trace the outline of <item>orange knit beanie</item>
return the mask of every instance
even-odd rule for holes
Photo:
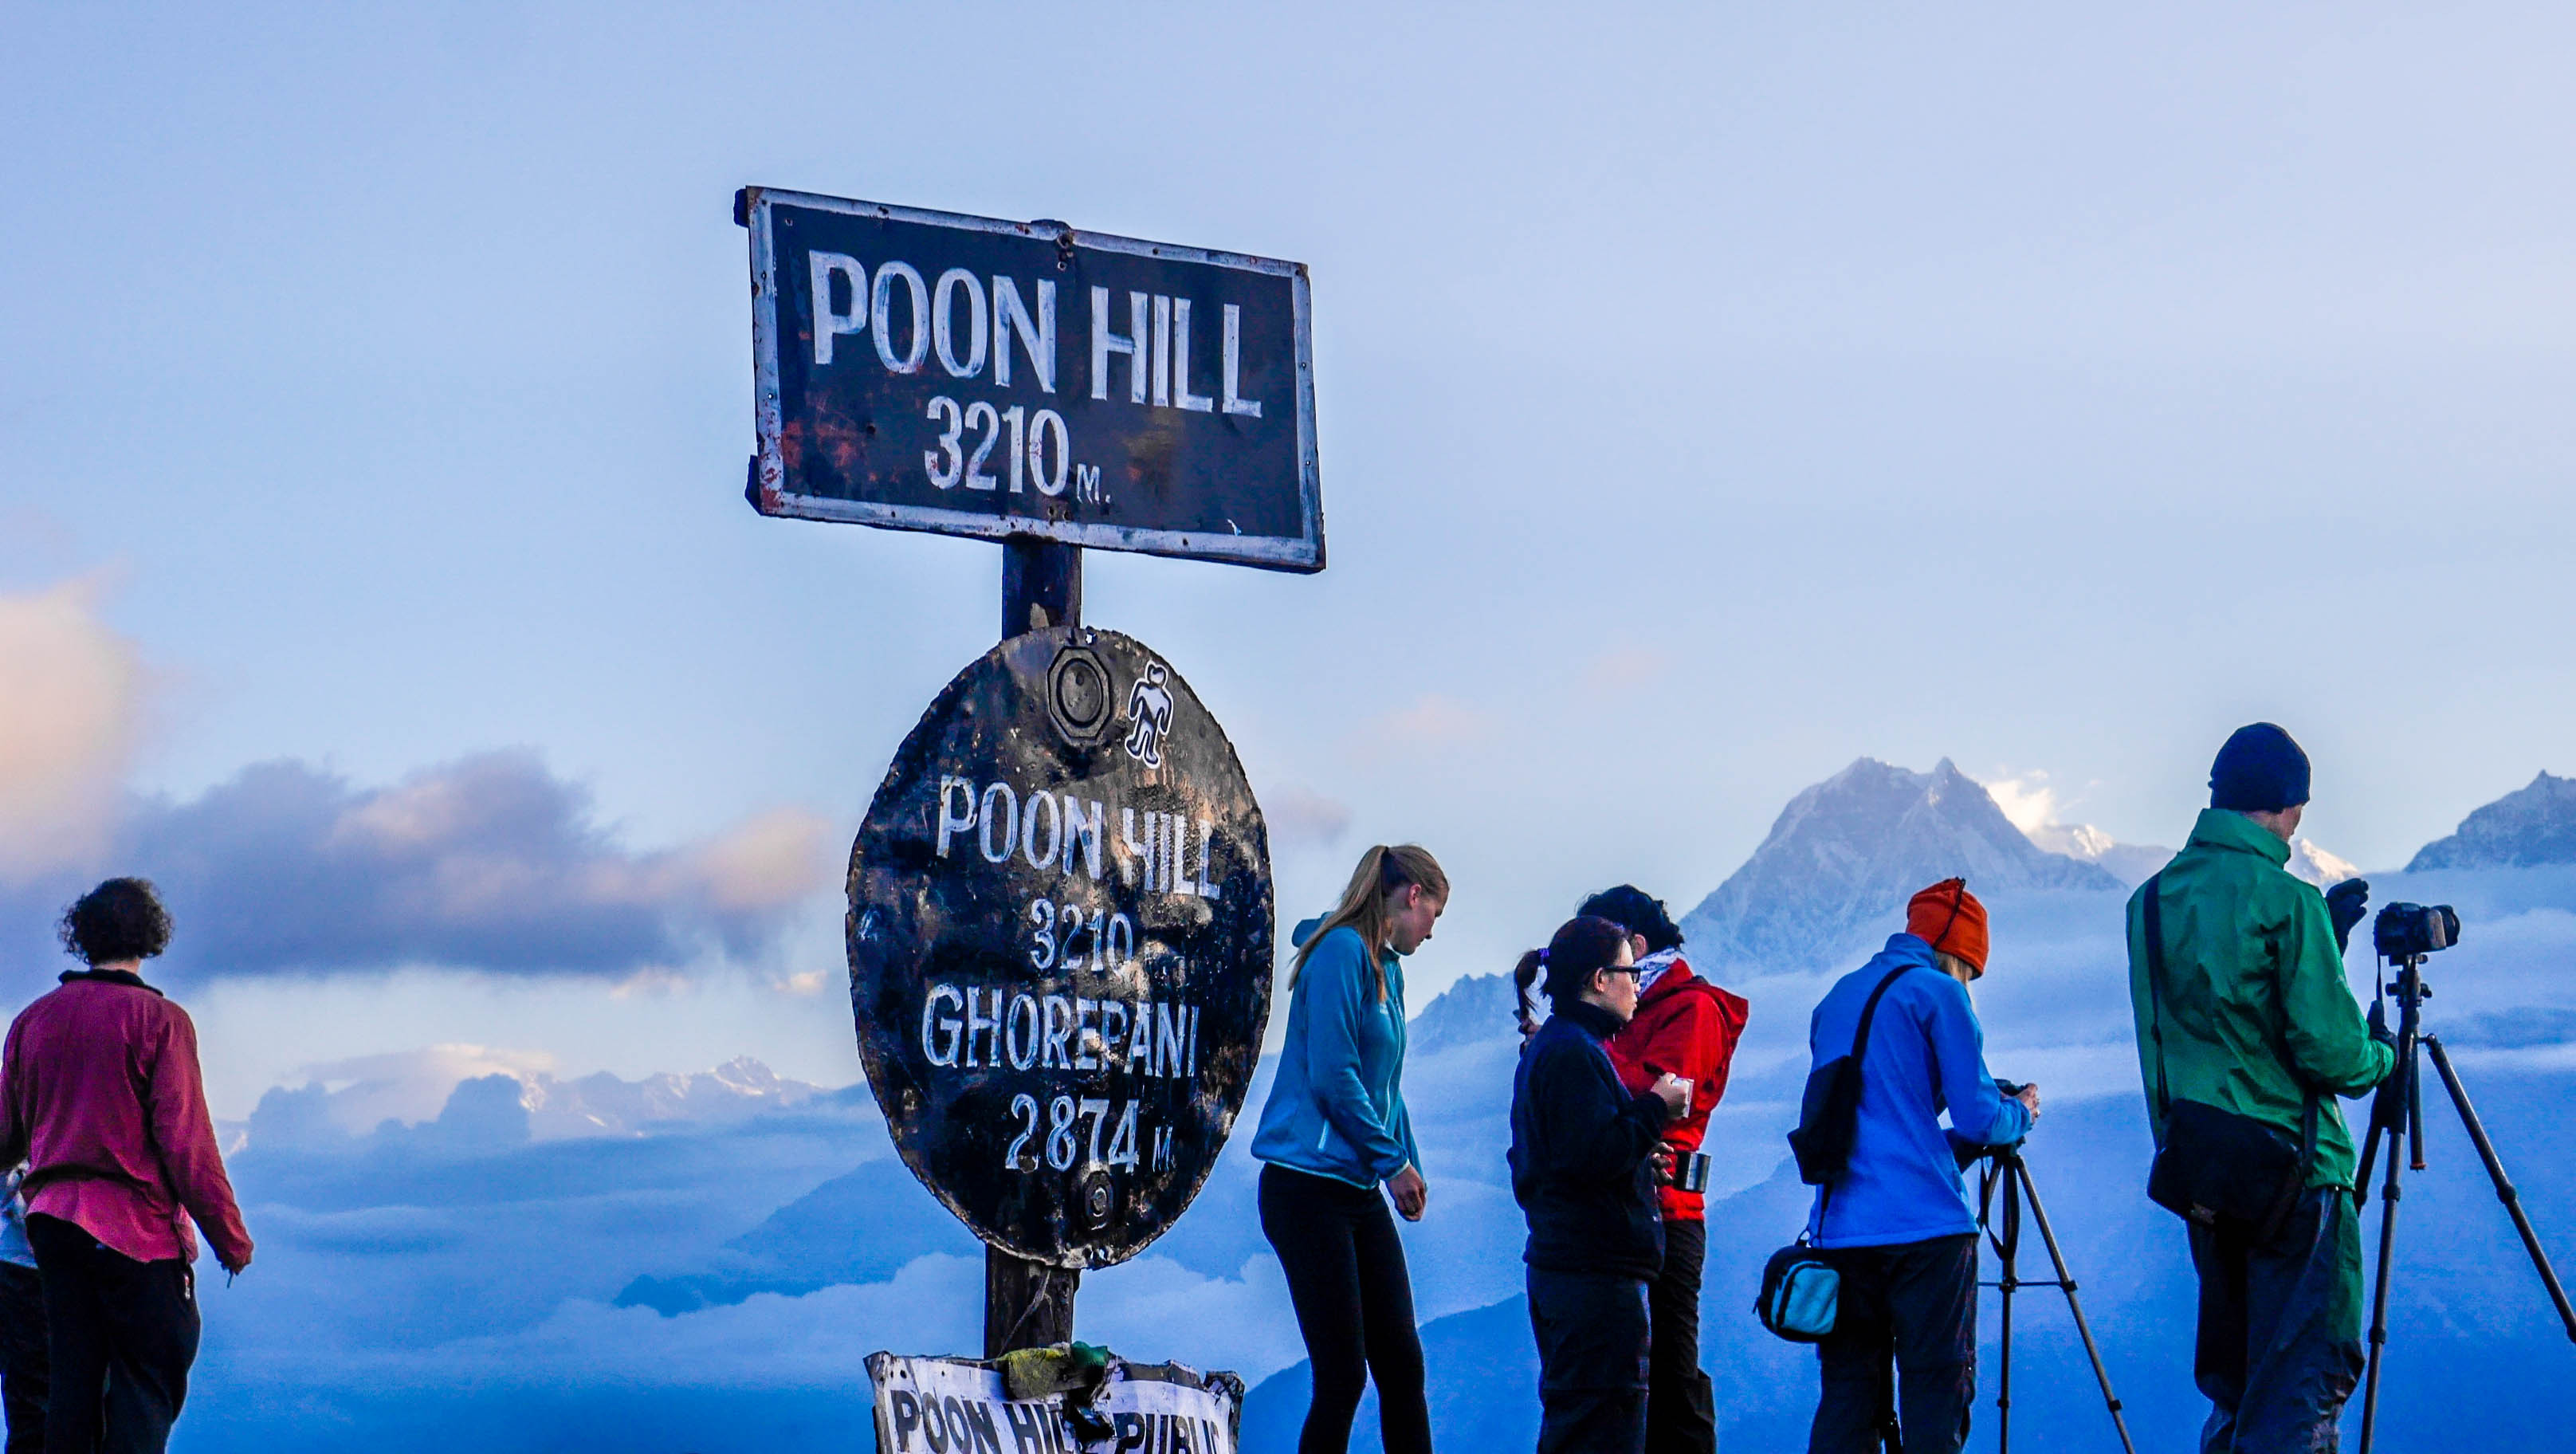
[[[1921,890],[1909,901],[1906,931],[1926,941],[1937,951],[1949,953],[1966,962],[1980,975],[1984,972],[1989,950],[1988,917],[1983,904],[1965,889],[1964,878],[1951,878]]]

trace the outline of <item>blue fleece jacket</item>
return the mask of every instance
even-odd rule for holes
[[[1936,967],[1930,945],[1916,935],[1899,933],[1870,962],[1834,984],[1811,1018],[1810,1051],[1816,1066],[1850,1053],[1862,1010],[1873,989],[1892,970],[1905,967],[1879,1003],[1863,1065],[1863,1089],[1848,1170],[1827,1199],[1820,1188],[1808,1224],[1816,1244],[1827,1247],[1896,1245],[1975,1231],[1974,1216],[1951,1141],[2006,1146],[2026,1136],[2031,1122],[2025,1106],[2000,1094],[1983,1061],[1982,1031],[1965,987]],[[1951,1124],[1947,1133],[1938,1119],[1946,1108]]]
[[[1374,1187],[1410,1164],[1419,1169],[1419,1155],[1400,1085],[1407,1035],[1402,962],[1392,953],[1381,954],[1384,996],[1375,994],[1360,934],[1349,927],[1334,929],[1307,957],[1292,992],[1285,1043],[1252,1146],[1256,1159],[1364,1187]]]

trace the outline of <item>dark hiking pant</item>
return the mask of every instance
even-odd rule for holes
[[[1711,1381],[1699,1361],[1699,1319],[1706,1240],[1706,1223],[1667,1218],[1663,1224],[1665,1251],[1661,1271],[1649,1290],[1651,1335],[1649,1389],[1645,1443],[1646,1454],[1714,1454],[1717,1441]]]
[[[184,1260],[137,1261],[104,1246],[75,1224],[33,1213],[25,1219],[29,1238],[39,1260],[49,1334],[50,1390],[45,1422],[47,1454],[161,1454],[184,1400],[188,1373],[197,1352],[200,1330],[191,1269]]]
[[[1820,1344],[1821,1396],[1810,1434],[1809,1454],[1878,1454],[1893,1423],[1901,1427],[1904,1454],[1956,1454],[1965,1444],[1976,1385],[1977,1251],[1973,1233],[1889,1246],[1832,1249],[1825,1254],[1840,1276],[1835,1328]]]
[[[36,1268],[0,1262],[0,1408],[5,1408],[6,1430],[5,1454],[42,1454],[48,1379],[47,1321],[43,1305],[43,1280]]]
[[[1646,1437],[1649,1349],[1648,1281],[1623,1275],[1555,1272],[1532,1267],[1525,1270],[1529,1307],[1539,1358],[1543,1413],[1537,1454],[1640,1454]]]
[[[2200,1289],[2195,1381],[2213,1406],[2200,1438],[2203,1454],[2332,1454],[2339,1446],[2339,1414],[2363,1371],[2360,1244],[2355,1209],[2347,1190],[2313,1188],[2270,1241],[2193,1226],[2188,1235]]]
[[[1345,1454],[1352,1422],[1368,1381],[1374,1377],[1379,1395],[1381,1443],[1387,1454],[1428,1454],[1431,1449],[1424,1366],[1403,1249],[1387,1204],[1379,1191],[1266,1163],[1259,1179],[1258,1202],[1262,1229],[1279,1258],[1313,1373],[1313,1391],[1298,1454]]]

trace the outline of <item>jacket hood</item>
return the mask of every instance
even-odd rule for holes
[[[1647,981],[1640,995],[1640,1008],[1666,997],[1688,985],[1699,981],[1677,947],[1652,953],[1637,962],[1643,979]]]
[[[2290,844],[2236,810],[2214,809],[2201,810],[2186,845],[2254,853],[2265,858],[2276,866],[2286,866],[2291,854]]]

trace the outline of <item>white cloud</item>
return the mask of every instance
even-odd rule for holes
[[[516,1331],[407,1350],[310,1349],[276,1344],[268,1376],[326,1385],[507,1386],[598,1384],[728,1388],[842,1388],[864,1381],[864,1357],[874,1351],[969,1354],[980,1348],[984,1268],[979,1259],[934,1253],[909,1263],[888,1283],[833,1286],[799,1297],[760,1293],[743,1302],[667,1317],[648,1308],[577,1299],[564,1302],[536,1324]]]
[[[1277,1260],[1266,1252],[1248,1259],[1234,1278],[1209,1278],[1167,1258],[1150,1256],[1085,1276],[1076,1310],[1080,1337],[1107,1345],[1124,1357],[1147,1361],[1178,1359],[1196,1367],[1234,1370],[1253,1382],[1306,1357]]]
[[[911,1261],[888,1282],[834,1285],[798,1297],[760,1292],[741,1302],[665,1316],[648,1308],[569,1299],[531,1326],[504,1334],[459,1339],[429,1347],[373,1353],[342,1349],[305,1366],[306,1352],[291,1343],[269,1346],[273,1374],[327,1385],[352,1381],[440,1386],[625,1383],[647,1375],[653,1385],[721,1388],[844,1387],[862,1378],[864,1357],[874,1351],[971,1356],[980,1346],[984,1268],[980,1258],[932,1253]],[[1176,1357],[1197,1367],[1231,1369],[1253,1382],[1306,1356],[1275,1260],[1265,1255],[1248,1261],[1239,1278],[1209,1278],[1154,1256],[1085,1276],[1078,1305],[1078,1336],[1144,1362]]]
[[[2049,785],[2046,771],[2029,771],[1980,781],[2007,818],[2026,835],[2036,836],[2038,831],[2057,824],[2061,805],[2056,790]]]
[[[118,793],[137,742],[148,678],[135,644],[106,625],[97,613],[105,582],[95,574],[30,595],[0,595],[0,879],[20,879],[51,870],[89,867],[104,854],[117,828]]]
[[[304,1066],[295,1079],[321,1084],[330,1094],[327,1103],[330,1123],[351,1134],[364,1134],[386,1119],[417,1123],[435,1118],[457,1085],[464,1080],[497,1074],[527,1081],[556,1069],[556,1058],[548,1053],[451,1043],[407,1051],[359,1056]]]

